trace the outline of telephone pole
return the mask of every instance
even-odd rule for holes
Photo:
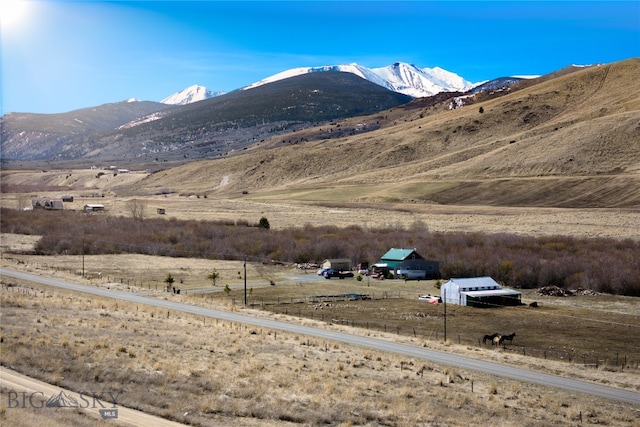
[[[444,297],[443,295],[444,312],[443,316],[444,328],[444,341],[446,344],[447,337],[446,318],[446,289],[444,289],[443,292]]]

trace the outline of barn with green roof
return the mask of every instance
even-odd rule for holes
[[[410,279],[436,279],[440,277],[439,266],[439,261],[428,260],[421,256],[415,249],[399,248],[392,248],[383,255],[372,267],[375,272],[383,273],[385,277],[391,276],[395,278]]]

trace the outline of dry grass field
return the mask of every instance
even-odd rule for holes
[[[153,308],[71,293],[26,283],[4,281],[2,288],[1,330],[3,365],[70,389],[85,390],[96,388],[124,391],[119,404],[193,425],[386,425],[406,426],[425,425],[512,425],[535,426],[593,424],[623,426],[635,426],[640,408],[490,376],[426,362],[275,331],[265,330]],[[402,337],[354,328],[354,332],[414,343],[501,361],[564,373],[571,371],[578,377],[639,390],[637,370],[621,372],[611,367],[583,368],[563,362],[541,361],[497,350],[437,343],[420,338]],[[229,301],[172,295],[174,299],[237,310]],[[12,425],[14,416],[37,422],[39,415],[16,414],[16,409],[1,407],[0,418]],[[66,418],[48,420],[51,425],[82,425]],[[305,323],[329,327],[322,322],[306,319]],[[275,316],[258,310],[258,316]],[[332,326],[345,330],[352,330],[344,326]]]
[[[239,221],[244,220],[255,224],[263,216],[268,219],[272,228],[302,227],[306,224],[316,225],[331,224],[341,227],[352,225],[374,228],[419,228],[437,232],[475,232],[524,234],[533,236],[554,235],[570,235],[582,237],[604,237],[640,239],[640,209],[590,208],[564,208],[473,206],[457,206],[419,203],[351,203],[343,201],[338,196],[344,197],[344,191],[337,192],[331,197],[317,201],[297,200],[294,192],[248,197],[241,196],[228,198],[208,197],[191,193],[121,197],[105,178],[103,187],[94,186],[95,171],[85,170],[48,171],[43,183],[33,187],[25,193],[0,193],[0,206],[17,209],[29,206],[32,198],[59,198],[66,194],[75,194],[74,202],[65,204],[65,209],[81,210],[86,203],[103,203],[109,215],[132,217],[129,205],[130,200],[137,200],[144,205],[144,216],[182,219]],[[41,172],[3,171],[1,177],[4,182],[20,183],[39,179]],[[126,178],[132,186],[143,178],[146,174],[133,174]],[[76,190],[67,190],[66,176],[77,184]],[[165,209],[165,216],[157,215],[157,208]],[[95,192],[105,197],[88,197]]]
[[[429,363],[273,331],[259,329],[60,291],[14,280],[4,281],[2,290],[1,333],[3,365],[75,391],[97,385],[126,391],[124,405],[194,425],[402,425],[570,425],[596,423],[603,425],[634,425],[640,408],[582,396]],[[3,234],[2,266],[56,276],[81,283],[249,313],[425,346],[451,352],[633,390],[640,390],[640,373],[636,353],[640,330],[637,298],[598,295],[552,298],[525,291],[524,302],[539,301],[540,308],[520,307],[486,310],[449,306],[447,343],[442,342],[442,305],[433,306],[417,300],[417,294],[437,293],[433,281],[324,280],[314,273],[283,266],[247,265],[250,309],[243,309],[243,271],[241,262],[175,259],[134,255],[84,256],[86,279],[79,276],[82,260],[76,256],[40,257],[5,252],[7,248],[26,248],[34,239]],[[300,303],[306,297],[344,293],[371,294],[375,300]],[[483,333],[519,333],[512,345],[497,349],[479,343]],[[12,422],[15,414],[26,426],[41,415],[36,411],[28,415],[5,407],[0,416]],[[86,416],[61,412],[52,425],[83,425]],[[161,291],[166,273],[171,272],[184,292],[181,296]],[[214,289],[205,276],[214,268],[222,274]],[[231,290],[228,295],[221,289],[227,284]]]

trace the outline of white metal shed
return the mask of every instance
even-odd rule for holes
[[[502,287],[490,277],[477,277],[475,278],[452,278],[441,286],[441,298],[447,303],[459,305],[479,307],[488,307],[510,305],[520,305],[521,301],[521,293],[518,291]]]

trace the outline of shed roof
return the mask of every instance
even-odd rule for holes
[[[392,248],[381,257],[381,260],[391,260],[400,261],[404,260],[408,258],[413,254],[415,254],[416,259],[424,259],[416,251],[415,249],[397,248]]]
[[[472,291],[460,292],[466,295],[472,297],[479,297],[502,296],[512,296],[521,295],[521,292],[514,290],[506,288],[501,288],[503,289],[499,289],[476,291]]]
[[[325,259],[323,262],[339,263],[351,263],[351,259],[347,258],[333,258],[331,259]]]
[[[493,278],[486,276],[485,277],[465,278],[452,278],[448,280],[454,283],[464,290],[464,288],[479,287],[501,287]]]

